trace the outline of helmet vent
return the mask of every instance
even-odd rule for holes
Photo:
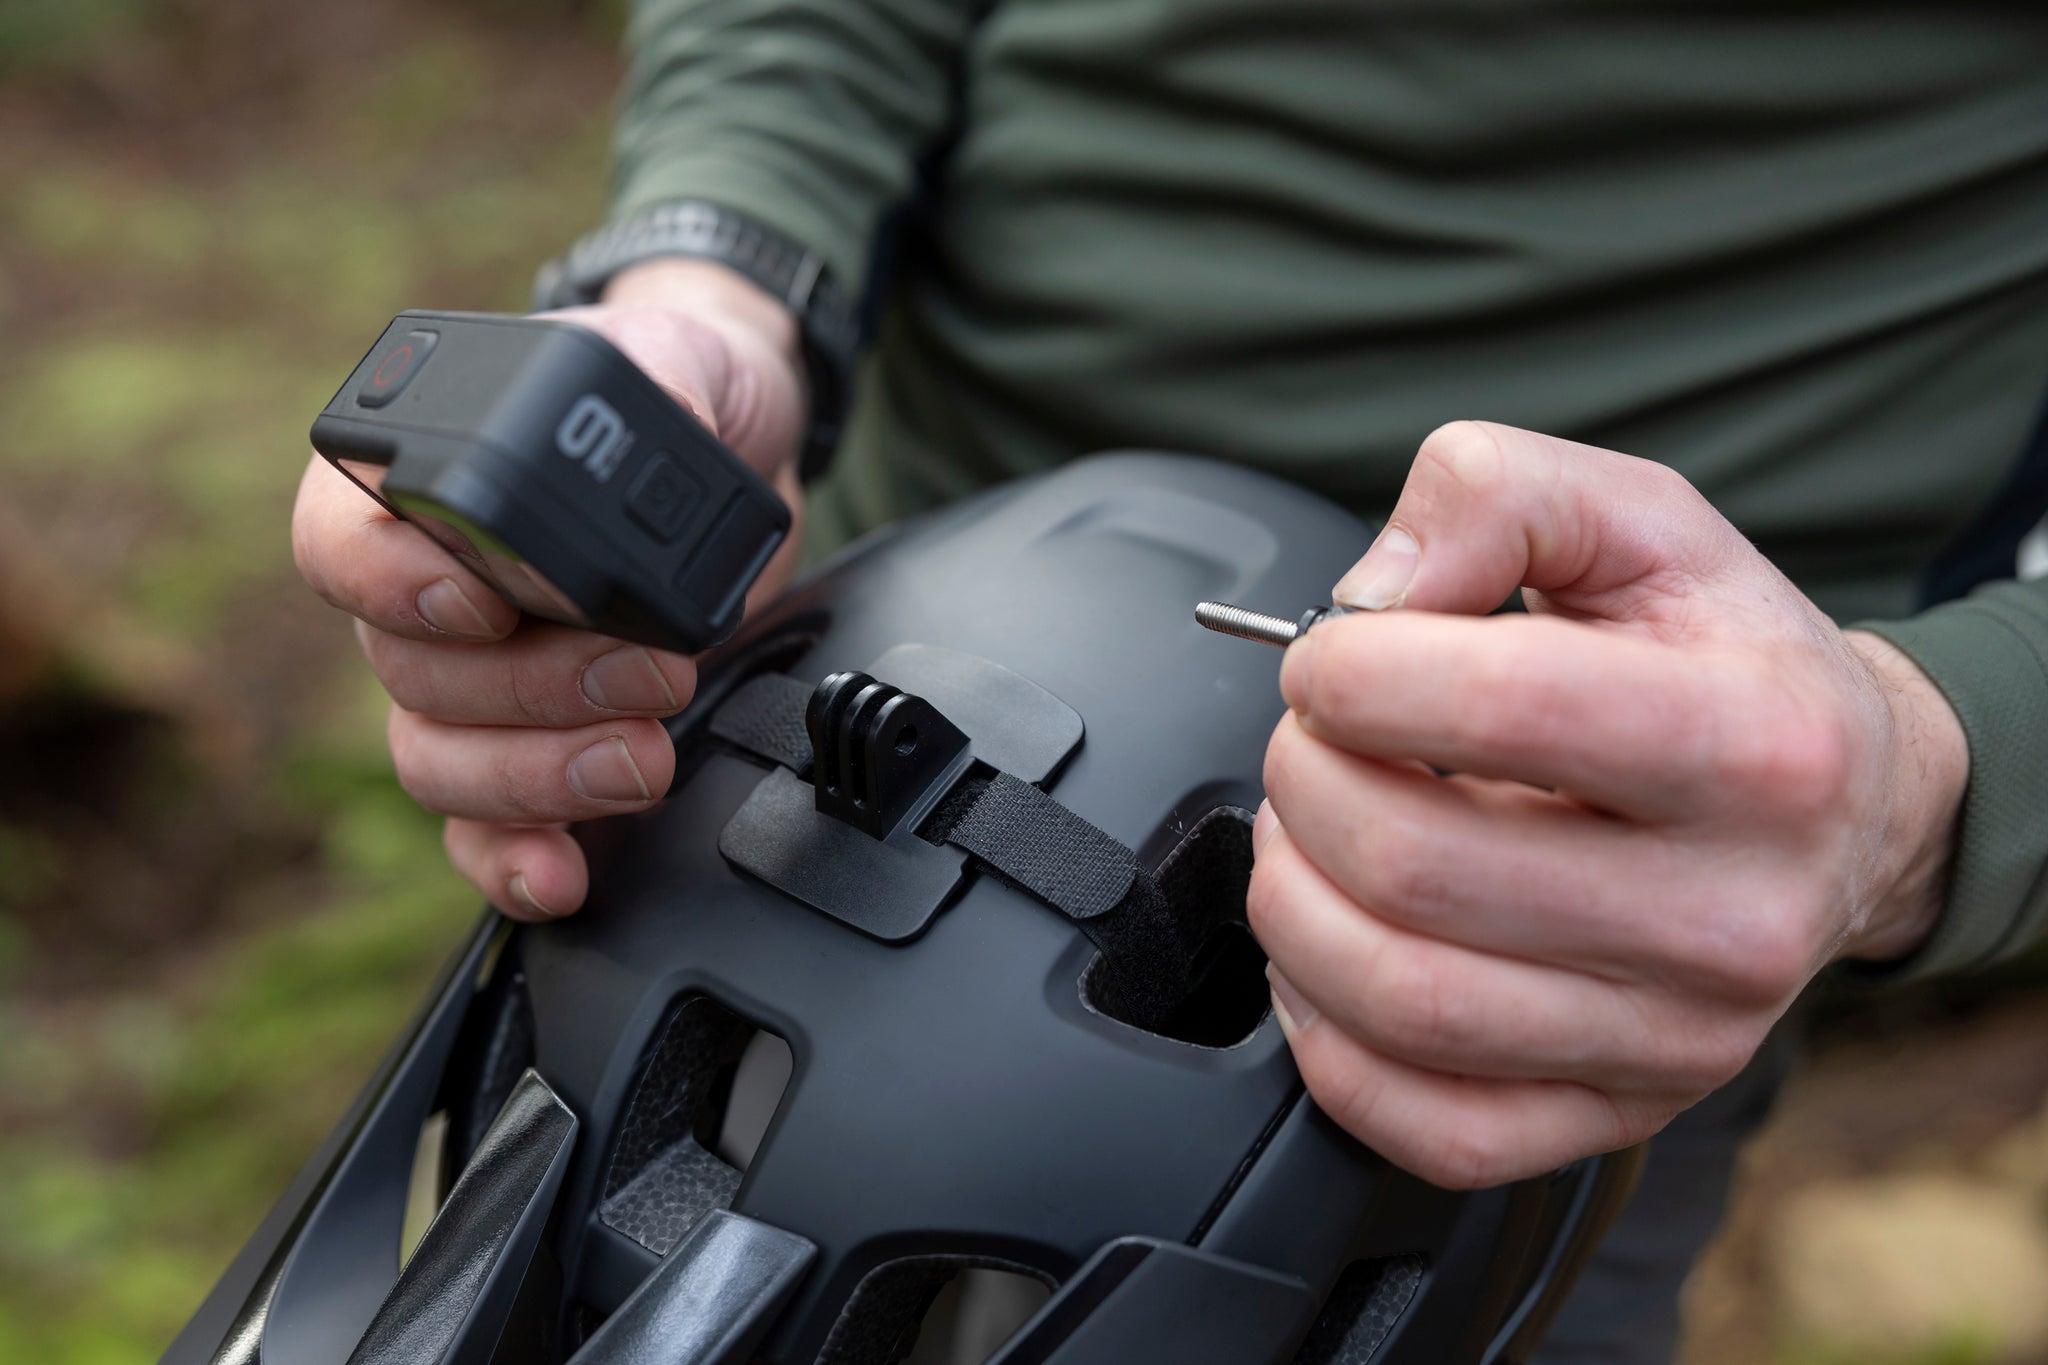
[[[674,1005],[644,1059],[622,1119],[599,1210],[602,1222],[659,1255],[665,1255],[705,1213],[729,1206],[785,1090],[793,1066],[787,1042],[761,1030],[706,996],[689,996]]]
[[[1317,1320],[1294,1359],[1294,1365],[1368,1365],[1382,1344],[1390,1337],[1420,1287],[1427,1264],[1421,1255],[1410,1254],[1393,1257],[1354,1261],[1338,1277]]]
[[[443,1085],[449,1124],[447,1170],[451,1175],[466,1165],[518,1081],[535,1060],[535,1026],[524,973],[516,961],[502,961],[466,1017]]]
[[[1247,1040],[1270,1009],[1265,956],[1246,925],[1246,898],[1252,871],[1252,813],[1234,805],[1214,808],[1193,825],[1162,861],[1156,878],[1173,920],[1192,947],[1187,991],[1164,1016],[1148,1024],[1124,1006],[1129,997],[1105,977],[1105,957],[1095,956],[1080,980],[1084,1003],[1099,1013],[1163,1037],[1207,1048],[1226,1048]]]
[[[980,1365],[991,1358],[1051,1298],[1056,1282],[1040,1270],[1003,1259],[968,1255],[927,1255],[890,1260],[865,1274],[832,1328],[815,1365]]]

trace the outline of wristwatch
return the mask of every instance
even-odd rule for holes
[[[736,271],[784,303],[798,322],[810,393],[810,409],[798,471],[806,481],[825,471],[838,442],[851,398],[852,371],[859,344],[858,304],[835,279],[820,254],[747,215],[704,201],[682,201],[655,206],[586,234],[536,274],[532,305],[539,311],[597,302],[607,282],[628,267],[665,256],[712,260]]]

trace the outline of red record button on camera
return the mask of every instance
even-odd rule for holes
[[[358,388],[356,396],[359,405],[370,408],[382,407],[398,395],[425,361],[437,340],[437,333],[415,330],[383,349],[369,374]]]

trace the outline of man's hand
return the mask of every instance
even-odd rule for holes
[[[316,456],[302,479],[292,530],[300,572],[322,597],[358,618],[356,635],[393,701],[388,735],[401,783],[421,804],[448,816],[444,841],[455,866],[507,914],[534,919],[574,911],[587,894],[587,867],[567,822],[643,809],[664,795],[673,773],[673,751],[658,718],[681,710],[694,691],[695,667],[689,658],[522,616],[416,529],[394,519]],[[800,549],[801,495],[796,470],[804,397],[795,324],[781,305],[738,276],[708,263],[670,259],[635,268],[613,281],[604,305],[553,314],[605,335],[772,484],[798,517],[786,544],[752,591],[755,601],[780,589]]]
[[[1897,958],[1923,940],[1939,911],[1968,761],[1961,726],[1929,679],[1880,638],[1840,631],[1677,474],[1658,465],[1509,428],[1461,422],[1425,442],[1386,531],[1335,591],[1338,602],[1380,610],[1326,620],[1287,651],[1280,681],[1290,708],[1269,745],[1249,912],[1267,953],[1278,1013],[1311,1094],[1343,1126],[1400,1166],[1451,1188],[1495,1185],[1641,1140],[1739,1071],[1808,979],[1837,957]],[[1521,585],[1530,614],[1483,616]]]

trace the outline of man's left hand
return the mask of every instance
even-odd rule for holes
[[[1346,1129],[1402,1167],[1450,1188],[1490,1186],[1642,1140],[1739,1071],[1806,982],[1834,959],[1905,956],[1932,930],[1944,891],[1968,760],[1962,728],[1936,687],[1880,637],[1839,630],[1680,476],[1660,465],[1505,427],[1460,422],[1425,442],[1385,532],[1336,591],[1338,602],[1376,609],[1326,620],[1288,650],[1280,681],[1290,708],[1269,745],[1249,918],[1269,956],[1277,1010],[1311,1094]],[[1520,586],[1529,613],[1485,615]]]

